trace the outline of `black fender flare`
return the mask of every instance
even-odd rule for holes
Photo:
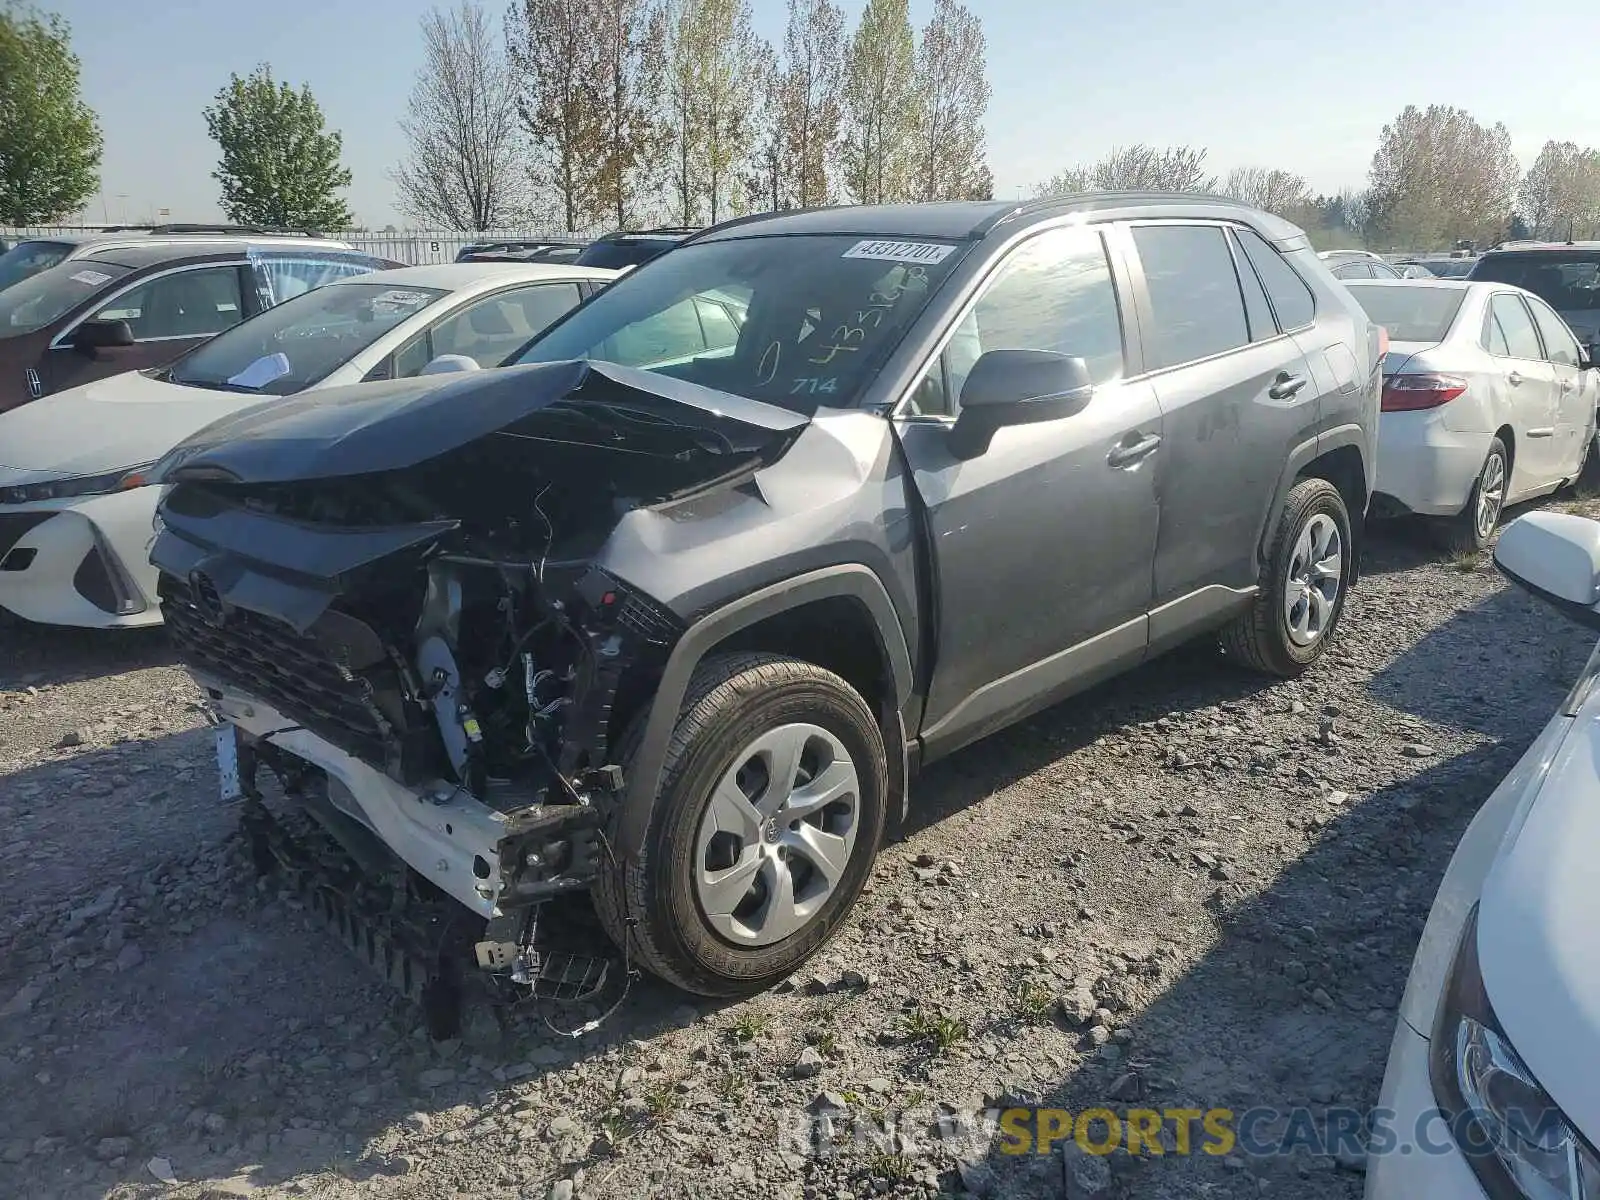
[[[1369,504],[1372,490],[1374,462],[1369,437],[1359,424],[1351,423],[1340,425],[1306,439],[1292,448],[1288,456],[1258,541],[1257,560],[1258,568],[1265,563],[1285,502],[1297,479],[1309,464],[1330,451],[1347,446],[1354,446],[1361,455],[1363,467],[1363,485]],[[1351,585],[1358,581],[1361,543],[1365,513],[1351,512],[1352,535],[1355,541]]]
[[[900,730],[900,746],[889,745],[891,783],[898,772],[903,787],[905,764],[904,726],[898,715],[912,692],[914,676],[910,654],[902,626],[886,588],[874,571],[860,564],[844,564],[823,568],[774,583],[722,606],[694,622],[679,638],[668,657],[648,711],[645,728],[625,779],[616,851],[625,859],[635,858],[642,847],[659,790],[666,755],[693,673],[707,653],[731,635],[762,620],[817,600],[844,597],[860,601],[871,618],[889,671],[893,693],[891,711],[884,714],[887,735]]]

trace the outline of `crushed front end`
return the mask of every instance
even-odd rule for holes
[[[753,450],[717,436],[708,422],[648,419],[649,404],[597,370],[552,380],[547,367],[534,381],[567,400],[484,414],[481,389],[504,381],[442,385],[462,404],[449,431],[410,449],[372,432],[386,423],[354,404],[342,423],[311,409],[209,446],[170,470],[152,558],[161,571],[161,610],[179,653],[227,723],[218,740],[225,791],[241,796],[260,865],[284,864],[309,881],[316,905],[374,965],[426,1004],[429,990],[449,992],[474,965],[502,986],[583,1000],[599,987],[610,946],[597,932],[587,947],[544,941],[539,912],[549,901],[587,888],[612,857],[605,835],[624,785],[618,744],[682,629],[671,611],[594,564],[622,514],[700,489],[760,460]],[[256,778],[263,765],[279,779],[281,798],[336,848],[350,879],[328,882],[292,849]],[[436,1033],[448,1033],[453,1002],[434,1003]],[[318,468],[332,457],[363,469],[333,475]],[[304,478],[283,478],[296,449]],[[447,940],[468,950],[441,958],[436,949]],[[421,387],[410,405],[437,398]],[[383,896],[354,899],[380,884]]]

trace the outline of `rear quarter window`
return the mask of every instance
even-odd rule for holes
[[[1248,259],[1260,277],[1281,328],[1287,331],[1305,327],[1315,319],[1315,303],[1312,291],[1292,265],[1273,247],[1251,228],[1236,228],[1236,233]]]

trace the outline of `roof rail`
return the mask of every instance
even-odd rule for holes
[[[655,235],[692,235],[700,232],[705,227],[669,226],[636,229],[619,228],[603,235],[599,240],[605,240],[622,237],[648,236]]]
[[[239,224],[170,223],[146,227],[151,233],[175,235],[190,234],[209,234],[295,236],[310,238],[322,238],[326,236],[319,231],[307,229],[296,229]]]

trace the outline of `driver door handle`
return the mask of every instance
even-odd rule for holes
[[[1268,394],[1270,398],[1278,400],[1288,399],[1296,395],[1308,382],[1308,377],[1300,375],[1293,375],[1288,372],[1280,372],[1269,389]]]
[[[1149,434],[1132,441],[1126,439],[1111,449],[1107,459],[1110,466],[1120,469],[1136,465],[1155,451],[1161,442],[1160,434]],[[1130,434],[1127,438],[1136,438],[1137,434]]]

